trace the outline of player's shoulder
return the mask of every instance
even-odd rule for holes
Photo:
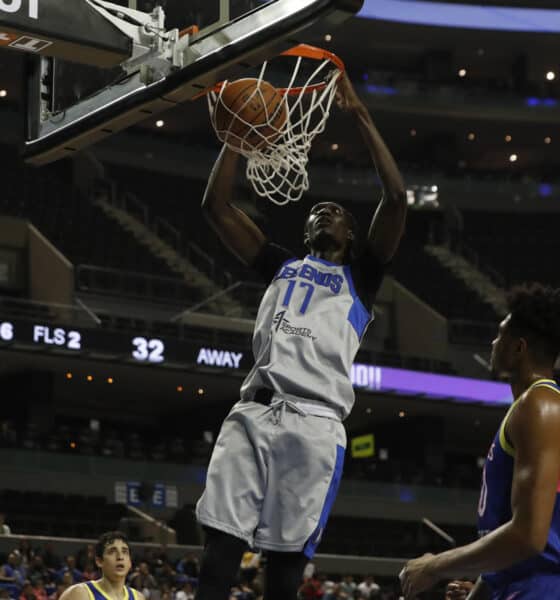
[[[84,600],[90,598],[90,593],[86,582],[82,582],[73,585],[66,589],[60,597],[60,600]]]
[[[143,593],[140,591],[134,588],[129,588],[132,592],[133,596],[135,599],[136,600],[146,600],[146,599]]]
[[[553,418],[560,419],[560,388],[553,380],[544,380],[538,382],[529,388],[518,400],[516,413],[528,417],[532,417]]]

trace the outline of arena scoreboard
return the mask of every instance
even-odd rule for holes
[[[39,351],[62,355],[149,365],[156,365],[183,368],[188,367],[215,367],[238,370],[248,370],[252,364],[252,357],[248,349],[211,347],[194,341],[182,340],[178,338],[126,333],[107,330],[57,325],[45,322],[4,319],[0,318],[0,348],[27,351]]]

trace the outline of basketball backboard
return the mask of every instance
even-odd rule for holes
[[[132,65],[104,68],[76,64],[61,59],[32,56],[29,62],[27,132],[24,151],[26,161],[39,166],[68,156],[136,123],[190,100],[222,79],[239,76],[245,69],[256,65],[290,47],[327,32],[360,10],[363,0],[187,0],[113,0],[112,4],[152,14],[159,6],[165,12],[165,31],[176,30],[182,52],[172,52],[172,60],[157,59],[155,65],[140,58]],[[109,5],[105,0],[73,0],[72,5],[82,2],[90,6]],[[190,27],[188,41],[180,36]],[[22,0],[32,2],[49,2],[53,0]],[[129,24],[135,18],[125,14]]]

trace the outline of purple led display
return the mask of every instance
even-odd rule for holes
[[[429,26],[510,31],[521,31],[555,33],[560,32],[560,10],[554,9],[530,8],[523,8],[487,5],[481,0],[480,5],[453,3],[435,2],[415,0],[365,0],[363,7],[358,16],[366,18]]]
[[[491,405],[504,405],[511,404],[513,400],[511,389],[509,385],[503,383],[467,378],[370,365],[356,363],[352,366],[351,377],[354,387],[373,391],[388,392],[404,395],[419,395],[432,399],[445,399],[462,402],[481,403]]]

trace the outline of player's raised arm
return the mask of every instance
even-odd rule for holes
[[[368,232],[368,245],[375,257],[383,264],[389,262],[397,251],[405,226],[407,207],[406,189],[403,179],[394,159],[373,122],[367,109],[356,93],[347,75],[345,73],[339,82],[337,100],[338,104],[341,109],[351,113],[357,118],[359,128],[365,141],[383,186],[383,196],[374,216]]]
[[[237,153],[224,146],[214,166],[208,182],[202,204],[203,212],[225,245],[242,261],[247,265],[251,265],[260,252],[266,241],[264,234],[247,214],[232,204],[236,169],[239,157]]]

